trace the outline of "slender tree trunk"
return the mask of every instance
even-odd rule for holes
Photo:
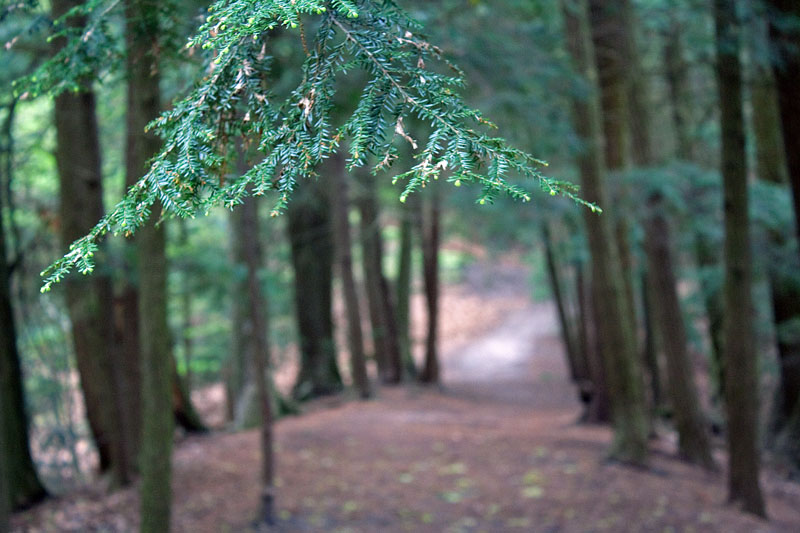
[[[659,298],[659,305],[654,306],[656,323],[663,343],[669,387],[676,425],[679,435],[679,455],[685,459],[708,468],[714,467],[706,421],[702,415],[692,365],[687,348],[688,343],[673,265],[673,256],[670,246],[670,229],[664,210],[662,194],[656,192],[649,194],[647,219],[645,225],[645,245],[647,257],[647,268]],[[633,15],[629,13],[625,27],[627,49],[626,53],[631,73],[629,121],[631,125],[634,162],[641,167],[651,166],[656,163],[655,146],[651,137],[650,107],[646,99],[649,94],[648,85],[642,73],[639,53],[631,29],[634,25]],[[631,9],[625,1],[627,10]]]
[[[192,404],[190,391],[178,371],[176,358],[172,354],[170,357],[171,361],[172,375],[171,383],[172,399],[172,408],[175,420],[178,426],[188,433],[204,433],[208,430]]]
[[[579,337],[581,349],[587,364],[589,380],[580,386],[582,401],[589,405],[581,420],[589,423],[606,424],[611,423],[611,410],[610,399],[603,361],[598,336],[598,325],[601,319],[597,315],[596,309],[592,297],[592,282],[584,275],[585,265],[578,263],[576,267],[576,286],[581,328]]]
[[[142,532],[162,533],[170,530],[171,500],[171,462],[174,421],[172,400],[174,380],[174,363],[167,317],[166,299],[167,287],[166,237],[164,224],[156,225],[160,212],[160,206],[156,205],[150,220],[138,232],[136,241],[139,270],[139,291],[138,314],[140,333],[142,428],[139,466],[141,475],[140,494],[140,528]],[[145,133],[145,125],[160,113],[160,97],[158,61],[159,47],[159,6],[155,0],[125,0],[128,83],[128,101],[126,170],[129,182],[145,173],[147,160],[157,152],[160,142],[153,133]]]
[[[692,115],[689,85],[689,71],[687,62],[685,57],[684,32],[676,17],[670,15],[670,23],[665,35],[665,41],[663,50],[665,70],[665,75],[671,103],[671,114],[676,140],[676,153],[679,158],[686,161],[693,161],[695,157],[691,131],[691,121]]]
[[[379,372],[384,383],[396,384],[402,380],[402,359],[398,340],[397,327],[393,298],[386,278],[383,272],[383,246],[381,234],[381,226],[375,178],[362,170],[355,172],[360,186],[357,203],[361,216],[361,239],[363,254],[365,276],[368,289],[367,294],[369,303],[373,337]]]
[[[297,318],[301,356],[300,369],[293,392],[296,399],[305,399],[337,392],[342,389],[342,381],[337,367],[335,346],[333,336],[332,305],[332,274],[334,250],[328,198],[320,182],[310,179],[299,183],[287,215],[295,278],[295,310]]]
[[[410,306],[412,290],[413,266],[412,255],[414,223],[413,218],[416,211],[413,203],[419,199],[415,196],[401,206],[402,212],[400,230],[400,247],[398,263],[398,271],[396,283],[396,289],[398,340],[404,365],[404,369],[407,376],[414,380],[417,376],[417,371],[412,352],[412,344],[410,328],[411,324]]]
[[[656,292],[652,278],[652,273],[646,268],[642,276],[643,322],[645,330],[645,340],[643,350],[644,355],[643,359],[650,380],[651,406],[654,417],[660,412],[664,404],[662,389],[662,380],[658,354],[658,339],[654,322],[655,309],[656,305],[655,298]]]
[[[6,487],[0,499],[5,500],[12,509],[20,509],[36,503],[43,499],[47,494],[39,479],[30,453],[28,420],[24,396],[24,387],[17,342],[16,328],[12,305],[10,282],[10,267],[7,261],[7,250],[3,208],[5,202],[2,197],[6,189],[0,184],[0,325],[0,405],[0,428],[3,432],[0,450],[0,462],[5,473]]]
[[[440,290],[439,267],[440,228],[441,208],[440,184],[434,181],[429,184],[427,198],[421,198],[422,214],[420,218],[423,256],[423,277],[428,321],[425,346],[425,357],[422,371],[418,378],[421,383],[436,384],[440,383],[440,369],[438,351],[439,301]]]
[[[269,525],[274,522],[274,499],[275,495],[274,474],[272,393],[269,364],[270,358],[268,305],[257,274],[264,263],[263,251],[259,234],[258,198],[248,197],[243,204],[235,209],[232,214],[235,234],[235,248],[234,253],[237,263],[246,267],[246,277],[240,284],[244,291],[236,291],[243,299],[235,304],[248,311],[240,314],[241,321],[235,324],[242,349],[246,351],[244,355],[245,364],[252,367],[253,378],[256,387],[261,420],[260,426],[261,464],[261,498],[258,518],[259,522]]]
[[[555,254],[552,236],[547,222],[542,222],[541,229],[545,252],[546,263],[550,285],[556,307],[569,368],[572,381],[578,385],[589,378],[588,371],[583,363],[583,354],[579,353],[574,325],[570,319],[567,309],[567,303],[562,288],[562,282]]]
[[[767,5],[772,9],[770,21],[770,35],[776,60],[774,64],[775,81],[778,93],[781,121],[783,129],[783,139],[789,177],[793,195],[797,236],[800,241],[800,98],[798,98],[798,87],[800,87],[800,4],[795,0],[766,0]]]
[[[717,63],[716,67],[721,115],[722,149],[721,153],[724,197],[725,231],[724,340],[723,358],[726,368],[725,393],[728,429],[729,463],[729,500],[746,511],[764,517],[765,509],[759,481],[759,452],[757,442],[757,380],[758,374],[752,327],[753,309],[751,291],[752,281],[749,227],[745,140],[742,107],[742,81],[741,77],[739,24],[735,0],[715,0],[714,7],[716,29]]]
[[[323,169],[329,173],[332,213],[337,264],[341,280],[347,316],[348,337],[353,385],[363,399],[369,398],[371,393],[367,370],[358,294],[353,272],[352,255],[352,244],[349,219],[349,186],[341,156],[334,155]]]
[[[89,278],[82,276],[70,276],[65,282],[67,308],[72,326],[72,339],[88,421],[99,453],[101,470],[110,472],[114,485],[125,485],[131,481],[133,472],[127,459],[122,410],[125,399],[118,394],[119,386],[115,367],[118,361],[113,345],[113,297],[110,277],[101,270]],[[65,248],[78,238],[86,234],[104,214],[101,157],[94,92],[88,86],[80,92],[64,92],[55,99],[55,121],[57,141],[56,158],[59,173],[61,237]],[[75,0],[55,0],[52,4],[53,17],[58,18],[82,3]],[[78,27],[85,25],[85,20],[72,18],[68,22],[69,26]],[[54,49],[58,50],[64,45],[63,38],[54,41]]]
[[[192,289],[189,280],[189,272],[184,272],[181,294],[182,332],[181,338],[183,349],[183,361],[185,369],[184,380],[184,386],[191,397],[192,385],[192,352],[193,350],[191,332],[192,324]],[[185,219],[179,219],[180,241],[181,249],[188,250],[189,242],[187,223]]]
[[[640,372],[631,328],[627,327],[631,313],[625,293],[621,262],[608,215],[596,216],[586,209],[585,217],[593,271],[593,301],[597,311],[598,329],[610,395],[614,428],[614,443],[610,454],[616,459],[635,464],[644,464],[647,456],[647,426]],[[584,198],[604,206],[608,205],[604,182],[600,113],[598,101],[592,96],[583,100],[573,99],[573,121],[576,131],[586,145],[579,159]],[[595,79],[592,64],[592,47],[587,19],[586,2],[562,0],[569,50],[575,69],[588,80]]]

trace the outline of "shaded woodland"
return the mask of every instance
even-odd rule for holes
[[[24,0],[0,3],[3,70],[0,81],[0,531],[655,531],[798,531],[800,525],[800,5],[796,0],[603,0],[283,1]]]

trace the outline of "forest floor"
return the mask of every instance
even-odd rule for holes
[[[278,522],[272,532],[494,532],[517,531],[542,532],[800,532],[800,487],[767,469],[763,478],[770,521],[762,521],[725,506],[725,472],[710,473],[675,460],[675,437],[667,433],[652,442],[653,454],[648,469],[633,469],[605,460],[611,437],[609,428],[579,424],[580,407],[567,374],[554,311],[550,303],[530,303],[526,272],[515,260],[468,268],[462,282],[445,288],[443,306],[443,388],[382,388],[376,399],[364,402],[343,398],[324,399],[309,406],[304,415],[277,422]],[[259,451],[257,430],[235,433],[220,431],[181,439],[175,451],[174,530],[187,533],[250,531],[258,496]],[[99,485],[45,503],[13,519],[18,531],[130,531],[136,529],[137,498],[135,488],[104,495]]]

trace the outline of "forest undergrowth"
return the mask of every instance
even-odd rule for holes
[[[479,532],[526,531],[537,532],[653,532],[800,532],[800,485],[782,479],[776,472],[765,468],[764,485],[770,519],[767,523],[725,505],[725,472],[708,472],[675,459],[675,436],[663,430],[651,443],[654,453],[647,468],[635,470],[604,459],[612,436],[609,428],[578,423],[581,410],[568,374],[552,304],[529,302],[528,272],[518,259],[481,260],[467,268],[462,280],[443,289],[442,325],[444,388],[383,387],[376,399],[363,402],[337,396],[308,404],[303,415],[282,419],[277,425],[278,522],[272,531],[287,532]],[[259,491],[257,430],[233,433],[220,430],[179,440],[175,455],[173,530],[185,532],[250,531]],[[135,531],[138,519],[135,487],[106,495],[99,483],[61,499],[54,499],[14,518],[15,531]],[[214,387],[196,392],[208,420],[223,409]],[[719,442],[716,462],[725,465]]]

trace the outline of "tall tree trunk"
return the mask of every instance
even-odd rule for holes
[[[140,333],[142,424],[140,459],[140,529],[144,532],[165,532],[170,530],[171,500],[171,462],[174,421],[172,405],[174,363],[167,317],[167,266],[165,250],[166,242],[165,225],[156,225],[160,212],[160,206],[156,205],[150,220],[138,232],[136,241],[139,270],[139,291],[138,314]],[[145,172],[147,161],[157,152],[160,142],[153,133],[145,133],[145,125],[160,113],[160,96],[158,60],[159,48],[159,4],[154,0],[125,0],[128,83],[127,149],[126,165],[127,181],[133,181]]]
[[[795,0],[766,0],[767,5],[772,9],[770,16],[770,35],[776,60],[774,64],[775,81],[778,93],[784,145],[789,177],[793,195],[797,236],[800,241],[800,98],[798,98],[798,87],[800,87],[800,4]]]
[[[568,313],[566,297],[563,293],[559,266],[555,254],[553,241],[548,223],[543,221],[541,227],[547,270],[554,301],[556,305],[558,319],[565,348],[571,378],[574,383],[580,387],[583,382],[589,379],[588,370],[585,365],[584,354],[579,352],[575,327]],[[582,394],[580,400],[585,399]]]
[[[619,251],[615,243],[610,217],[606,214],[598,217],[586,209],[585,218],[593,271],[593,301],[597,310],[598,330],[610,396],[614,429],[614,442],[611,454],[615,459],[636,464],[644,464],[647,456],[647,422],[639,367],[631,328],[627,327],[631,313],[625,291]],[[608,206],[604,182],[603,155],[601,151],[602,135],[599,103],[593,95],[585,99],[572,99],[573,121],[576,132],[585,143],[585,147],[578,159],[585,198],[602,206]],[[567,45],[575,70],[589,80],[595,79],[592,63],[592,50],[585,1],[561,0],[568,39]]]
[[[659,295],[659,304],[654,307],[656,322],[659,328],[664,350],[669,388],[676,426],[679,436],[679,455],[689,461],[710,468],[714,468],[707,422],[701,412],[692,364],[687,349],[688,341],[677,289],[677,280],[673,270],[669,238],[670,233],[668,223],[662,212],[661,197],[655,196],[650,198],[650,213],[646,231],[646,249],[649,267],[652,273],[654,292]]]
[[[441,208],[440,184],[434,181],[429,183],[426,197],[420,199],[422,210],[422,216],[420,217],[423,259],[423,276],[427,315],[428,317],[423,368],[418,378],[420,382],[430,384],[438,384],[441,378],[438,351],[439,306],[440,287],[439,264],[440,230]]]
[[[5,533],[10,531],[10,513],[11,509],[8,470],[6,466],[6,461],[5,454],[0,454],[0,533]],[[5,399],[0,395],[0,450],[5,450],[6,446],[5,442],[6,436],[6,432],[4,428],[4,407],[2,403]],[[1,386],[5,383],[0,383]]]
[[[102,270],[89,277],[72,275],[65,281],[66,301],[72,328],[72,339],[88,421],[99,453],[101,471],[110,472],[113,485],[126,485],[133,479],[127,458],[122,409],[125,400],[118,392],[120,388],[116,378],[120,375],[115,368],[118,361],[113,344],[113,299],[111,283],[108,273]],[[61,239],[65,248],[89,231],[104,214],[101,157],[94,92],[86,86],[81,92],[64,92],[55,99],[55,121],[57,141],[56,157],[58,169],[60,192]],[[75,0],[55,0],[52,4],[53,18],[59,18],[82,3]],[[86,22],[81,18],[71,18],[67,23],[73,27],[82,27]],[[53,48],[58,51],[64,44],[63,39],[57,39]]]
[[[5,474],[6,487],[0,499],[5,501],[13,510],[23,508],[42,500],[47,494],[39,479],[30,453],[28,420],[24,396],[24,387],[17,342],[15,322],[12,305],[10,282],[11,273],[7,258],[7,250],[3,208],[5,204],[3,197],[6,188],[0,183],[0,325],[0,405],[0,428],[3,432],[0,450],[0,461]]]
[[[676,153],[679,158],[686,161],[693,161],[695,157],[691,131],[691,121],[692,115],[689,85],[689,70],[685,56],[684,31],[676,17],[671,14],[668,28],[665,34],[665,41],[663,50],[666,80],[671,104],[671,117],[676,139]]]
[[[643,321],[645,332],[645,340],[643,350],[643,359],[649,379],[651,407],[655,416],[660,412],[664,403],[663,399],[661,371],[659,362],[658,339],[654,322],[656,302],[655,298],[656,292],[652,278],[652,273],[646,268],[642,276]]]
[[[348,343],[350,354],[353,385],[363,399],[370,397],[371,393],[366,364],[359,298],[353,272],[352,255],[352,243],[349,216],[350,209],[349,186],[342,157],[337,154],[333,156],[322,170],[327,172],[330,185],[331,203],[337,264],[341,280],[346,309],[348,330]]]
[[[402,380],[402,359],[398,340],[397,327],[393,298],[386,278],[383,272],[383,247],[377,187],[374,177],[362,169],[354,171],[358,178],[359,188],[357,203],[361,216],[361,238],[364,267],[376,360],[383,383],[396,384]]]
[[[729,463],[728,483],[729,487],[729,500],[746,511],[764,517],[765,509],[759,481],[759,453],[757,441],[757,381],[758,373],[752,326],[752,276],[749,228],[746,156],[742,101],[739,24],[735,0],[715,0],[714,5],[716,32],[717,73],[722,139],[722,162],[725,226],[724,345],[723,357],[726,372],[725,393],[728,429]]]
[[[685,459],[708,468],[714,467],[706,421],[701,411],[692,363],[687,348],[688,340],[678,293],[677,280],[673,266],[674,261],[670,245],[670,229],[664,210],[662,194],[653,191],[648,198],[648,209],[645,227],[645,245],[647,257],[647,268],[660,303],[655,306],[655,323],[663,343],[669,388],[679,439],[679,455]],[[627,49],[625,56],[628,60],[631,73],[629,122],[631,126],[633,145],[633,158],[636,165],[642,167],[652,166],[656,163],[655,146],[651,137],[650,107],[647,101],[649,89],[640,64],[640,57],[632,30],[635,21],[625,0],[628,12],[626,28],[627,37],[625,41]]]
[[[582,401],[588,404],[588,408],[581,420],[589,423],[608,424],[612,422],[610,399],[598,334],[599,324],[601,319],[597,317],[597,313],[592,296],[592,282],[585,274],[585,265],[581,263],[576,263],[576,286],[581,329],[579,335],[581,350],[587,363],[588,373],[590,381],[582,384],[581,389]]]
[[[790,432],[800,430],[800,425],[791,423],[795,406],[800,405],[800,335],[795,331],[800,321],[800,283],[797,279],[797,273],[800,269],[797,258],[775,261],[770,253],[766,267],[769,282],[779,361],[780,381],[772,411],[771,436],[777,444],[800,442],[800,433]],[[759,112],[752,113],[752,133],[755,144],[756,170],[759,179],[780,186],[785,185],[788,180],[776,90],[771,66],[753,61],[751,65],[750,86],[751,107]],[[751,49],[760,50],[768,39],[766,21],[763,17],[757,17],[751,31],[754,36],[750,41]],[[778,253],[789,246],[792,240],[787,231],[769,231],[768,240],[770,248]],[[786,456],[795,468],[800,468],[800,444],[777,450]]]
[[[172,396],[172,408],[175,420],[178,426],[188,433],[204,433],[208,431],[200,416],[197,412],[191,400],[191,394],[184,380],[179,374],[177,366],[177,361],[173,355],[170,355],[172,372],[171,386]]]
[[[333,335],[332,306],[332,274],[334,249],[333,245],[329,201],[321,183],[315,180],[309,179],[299,183],[287,213],[289,238],[291,243],[292,259],[295,275],[295,302],[301,357],[300,368],[293,393],[296,399],[305,399],[337,392],[343,387],[336,360],[336,353]]]
[[[404,369],[408,377],[414,380],[417,376],[417,371],[412,351],[410,301],[411,303],[413,271],[412,251],[413,245],[414,218],[416,211],[414,203],[418,201],[418,197],[414,196],[401,206],[402,212],[400,226],[400,248],[398,256],[398,272],[395,284],[395,292],[397,307],[396,311],[398,334],[398,341],[404,365]]]
[[[631,77],[629,73],[629,37],[626,27],[629,22],[630,7],[626,0],[590,0],[590,28],[600,96],[600,107],[605,155],[605,168],[613,172],[622,172],[629,168],[631,160],[630,140],[631,132],[628,121]],[[624,295],[627,300],[628,317],[623,325],[631,330],[627,333],[637,345],[637,323],[633,279],[633,255],[630,240],[631,229],[625,216],[616,216],[615,220],[614,235],[622,270]],[[629,195],[625,186],[620,186],[613,199],[615,206],[624,203]]]
[[[240,313],[240,321],[234,324],[241,346],[246,352],[243,357],[247,365],[251,367],[256,388],[261,420],[260,426],[261,464],[261,494],[258,521],[268,525],[274,523],[274,499],[275,495],[273,443],[273,414],[270,372],[269,323],[268,305],[259,278],[259,270],[264,263],[263,251],[261,246],[257,198],[249,197],[232,212],[235,235],[235,246],[234,253],[237,264],[243,265],[246,270],[246,277],[238,283],[243,290],[235,291],[243,298],[235,304],[247,313]]]

